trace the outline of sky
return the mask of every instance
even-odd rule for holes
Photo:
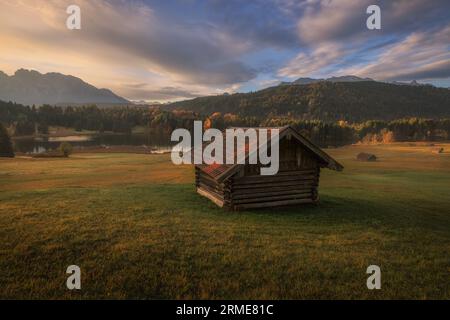
[[[379,81],[417,81],[450,88],[450,1],[446,0],[179,0],[152,1],[144,0],[0,0],[0,69],[10,75],[20,68],[31,69],[44,73],[55,72],[73,75],[100,88],[108,88],[127,99],[164,102],[188,99],[198,96],[253,91],[302,77],[324,78],[333,76],[352,75],[372,78]],[[376,3],[381,9],[381,30],[370,30],[366,27],[367,7]],[[77,4],[81,10],[81,30],[69,30],[66,26],[67,6]]]

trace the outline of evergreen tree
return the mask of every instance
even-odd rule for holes
[[[5,127],[0,123],[0,157],[14,157],[14,155],[12,143],[8,133]]]

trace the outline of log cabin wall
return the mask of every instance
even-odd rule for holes
[[[230,202],[231,198],[231,190],[230,179],[223,182],[219,182],[209,176],[197,167],[195,169],[195,180],[197,191],[200,194],[210,199],[220,207],[232,207]]]
[[[227,202],[232,209],[262,208],[267,207],[298,204],[305,203],[312,203],[318,200],[318,188],[320,173],[320,167],[318,161],[314,155],[299,144],[296,140],[285,139],[280,142],[280,166],[278,174],[273,176],[260,176],[260,168],[256,165],[245,165],[241,171],[229,178],[229,198]]]

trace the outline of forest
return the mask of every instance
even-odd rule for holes
[[[450,117],[450,90],[446,88],[438,88],[427,85],[420,86],[400,85],[372,81],[350,82],[339,82],[323,81],[316,83],[301,85],[281,85],[255,92],[230,94],[215,96],[203,97],[174,103],[169,106],[170,110],[180,109],[189,110],[208,115],[217,111],[245,116],[254,116],[260,118],[286,116],[308,120],[320,120],[330,122],[342,120],[352,122],[363,122],[369,120],[393,120],[412,117],[437,119],[446,117]]]
[[[450,118],[437,119],[413,117],[390,120],[369,120],[360,122],[311,120],[301,118],[294,115],[258,117],[254,116],[244,116],[239,114],[215,112],[209,115],[204,115],[188,110],[166,110],[156,107],[144,107],[140,106],[128,107],[101,108],[95,105],[79,107],[58,107],[46,105],[40,107],[30,106],[25,106],[9,102],[0,102],[0,120],[12,136],[18,136],[45,135],[49,133],[49,127],[54,126],[73,128],[77,131],[86,130],[101,133],[106,132],[130,134],[136,126],[147,128],[148,133],[166,134],[169,138],[172,131],[178,128],[192,129],[194,120],[202,120],[206,129],[212,127],[220,129],[231,127],[276,127],[290,125],[319,145],[324,147],[333,146],[341,146],[358,142],[369,143],[385,143],[397,141],[442,141],[450,139]]]

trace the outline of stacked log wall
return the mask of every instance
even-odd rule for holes
[[[234,209],[258,208],[316,202],[318,198],[318,189],[320,173],[319,167],[303,170],[289,171],[281,172],[273,176],[246,176],[240,177],[236,176],[231,179],[232,183],[231,203]]]
[[[219,182],[200,170],[199,168],[196,168],[196,184],[197,192],[211,199],[217,204],[222,207],[228,207],[232,204],[230,202],[231,198],[231,188],[230,181]]]

